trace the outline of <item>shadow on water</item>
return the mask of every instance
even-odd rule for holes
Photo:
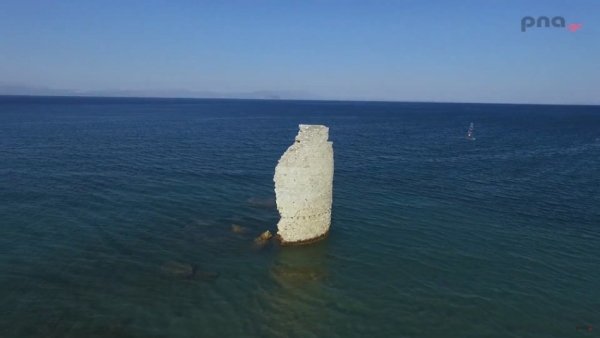
[[[322,321],[327,317],[324,305],[327,293],[325,284],[328,280],[327,261],[327,251],[329,243],[327,238],[319,242],[300,246],[281,247],[277,245],[277,253],[268,272],[270,278],[274,283],[272,290],[266,294],[264,299],[266,306],[263,321],[263,329],[266,336],[289,337],[293,335],[304,336],[317,333],[318,328],[326,326],[326,322]]]

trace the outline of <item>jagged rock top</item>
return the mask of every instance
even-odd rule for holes
[[[296,142],[323,142],[328,140],[329,128],[325,126],[321,125],[299,125],[299,132],[296,138]]]

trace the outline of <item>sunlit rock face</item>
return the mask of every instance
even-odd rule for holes
[[[323,238],[329,231],[331,220],[333,169],[334,171],[332,142],[328,141],[329,128],[321,125],[300,125],[300,130],[293,145],[284,153],[276,167],[274,177],[277,208],[281,217],[278,226],[277,236],[282,244],[300,244],[312,242]]]

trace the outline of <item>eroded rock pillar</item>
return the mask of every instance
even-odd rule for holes
[[[282,244],[300,244],[312,242],[321,239],[328,233],[331,221],[333,170],[333,153],[332,142],[328,141],[329,128],[321,125],[299,125],[300,130],[293,145],[284,153],[275,169],[274,177],[277,208],[281,217],[278,226],[277,236]]]

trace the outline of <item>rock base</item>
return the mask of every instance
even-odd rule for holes
[[[313,238],[300,241],[285,241],[278,233],[275,237],[280,245],[285,246],[299,246],[313,243],[318,242],[324,239],[329,235],[329,231],[328,231],[322,235]]]

